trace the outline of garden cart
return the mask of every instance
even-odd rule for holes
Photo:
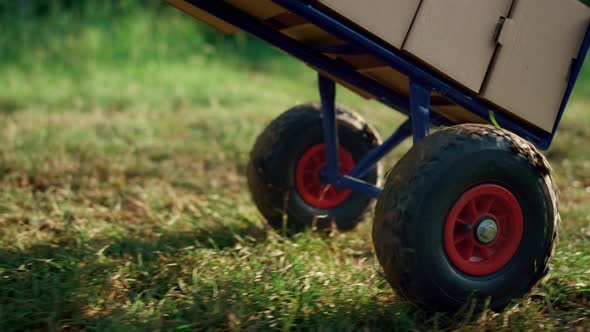
[[[255,204],[271,226],[292,233],[311,227],[324,230],[335,226],[341,230],[352,229],[368,210],[373,199],[377,199],[372,234],[376,254],[388,281],[399,295],[431,309],[447,311],[459,310],[469,303],[478,311],[486,307],[499,309],[529,292],[546,273],[556,240],[559,218],[557,192],[548,162],[540,151],[550,146],[590,45],[590,35],[586,25],[576,48],[577,56],[572,64],[553,126],[547,130],[507,111],[451,78],[328,8],[322,1],[280,0],[251,1],[167,0],[171,4],[225,32],[245,31],[303,61],[318,72],[320,103],[295,106],[270,123],[255,143],[247,171],[248,183]],[[337,82],[368,98],[372,98],[409,117],[384,141],[362,117],[334,102]],[[412,137],[414,145],[389,172],[383,185],[381,160],[405,139]],[[442,128],[429,134],[431,127]]]

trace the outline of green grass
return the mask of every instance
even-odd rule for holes
[[[314,73],[306,67],[246,38],[224,39],[180,14],[167,10],[161,13],[139,11],[109,20],[83,20],[70,13],[11,25],[0,41],[0,237],[0,331],[43,330],[223,330],[227,329],[444,330],[590,330],[590,115],[590,72],[586,69],[553,147],[548,152],[561,191],[562,231],[551,273],[529,297],[518,301],[503,312],[461,316],[425,312],[397,298],[383,278],[372,248],[369,219],[353,232],[325,236],[309,233],[286,239],[267,228],[249,198],[243,173],[254,138],[272,118],[296,104],[316,99]],[[340,101],[357,109],[386,136],[403,118],[374,102],[368,102],[339,89]],[[391,166],[410,145],[406,143],[386,161]]]

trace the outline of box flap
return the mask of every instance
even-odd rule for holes
[[[505,45],[513,43],[516,38],[516,29],[514,20],[507,18],[503,17],[496,40],[499,45]]]
[[[442,74],[474,92],[479,92],[497,46],[496,40],[500,18],[508,16],[514,0],[423,0],[404,44],[403,49]]]
[[[578,0],[517,0],[497,40],[502,44],[497,52],[487,78],[482,97],[488,100],[511,113],[548,132],[552,131],[564,97],[571,70],[572,59],[577,57],[590,19],[590,9]]]

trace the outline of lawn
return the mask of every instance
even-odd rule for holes
[[[396,297],[384,279],[372,248],[370,218],[352,232],[322,236],[310,232],[287,238],[268,229],[249,198],[244,175],[249,151],[258,133],[276,116],[295,104],[317,100],[314,73],[305,66],[242,36],[232,39],[221,37],[173,10],[136,11],[108,20],[83,18],[71,13],[57,14],[43,20],[12,23],[0,37],[0,271],[0,331],[153,330],[301,329],[324,330],[584,330],[590,330],[590,69],[586,68],[552,148],[547,152],[559,186],[563,225],[551,273],[533,293],[499,313],[453,315],[423,311]],[[339,101],[353,107],[379,128],[384,137],[404,118],[375,102],[366,101],[340,88]],[[389,168],[410,146],[408,141],[386,160]]]

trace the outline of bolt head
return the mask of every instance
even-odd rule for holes
[[[496,239],[498,232],[498,227],[496,222],[492,219],[485,219],[478,224],[476,231],[476,236],[479,241],[484,244],[488,244],[492,242]]]

